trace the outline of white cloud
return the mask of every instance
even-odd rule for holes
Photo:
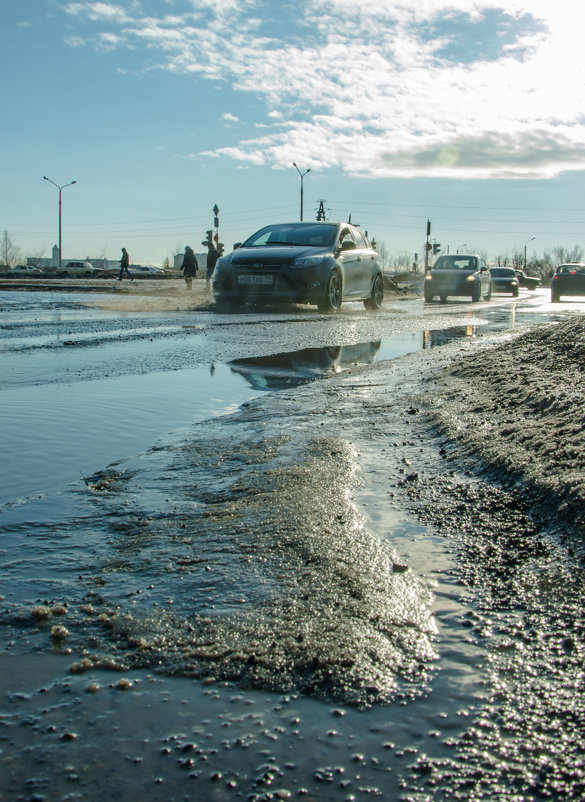
[[[237,91],[265,99],[267,115],[256,124],[268,126],[266,134],[213,152],[245,164],[288,165],[294,158],[315,169],[342,167],[347,171],[373,176],[548,177],[566,170],[583,169],[585,88],[579,29],[567,0],[419,0],[415,5],[409,0],[299,0],[293,15],[278,24],[287,7],[260,0],[192,0],[189,13],[144,18],[136,3],[72,2],[64,7],[70,15],[121,28],[119,34],[108,30],[95,40],[103,46],[114,47],[124,39],[159,52],[164,70],[227,82]],[[491,32],[495,43],[490,53],[486,43]],[[237,121],[233,115],[223,115],[224,122]]]

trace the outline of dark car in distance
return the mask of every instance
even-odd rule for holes
[[[424,289],[424,296],[425,302],[431,302],[437,294],[443,304],[449,296],[470,296],[473,302],[478,302],[483,298],[490,301],[492,292],[491,277],[490,271],[482,257],[476,254],[453,254],[439,256],[429,273],[425,276]]]
[[[344,301],[362,301],[367,309],[379,309],[383,303],[384,287],[379,257],[363,233],[350,223],[320,222],[297,222],[292,223],[268,225],[255,233],[234,250],[217,261],[212,281],[213,295],[219,306],[234,308],[243,304],[304,303],[317,305],[321,311],[337,311]]]
[[[541,279],[537,277],[527,276],[524,271],[520,270],[515,270],[516,276],[519,282],[519,286],[528,289],[533,290],[537,288],[541,283]]]
[[[585,296],[585,264],[579,263],[569,263],[558,266],[551,280],[551,302],[559,302],[561,296],[565,295],[574,296]]]
[[[514,297],[518,297],[519,293],[519,281],[513,268],[495,266],[490,268],[492,284],[492,291],[499,293],[511,293]]]

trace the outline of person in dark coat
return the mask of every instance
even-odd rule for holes
[[[129,276],[132,281],[134,278],[131,274],[129,270],[129,255],[125,247],[121,248],[122,256],[120,260],[120,267],[119,280],[121,281],[123,278],[124,272]]]
[[[190,246],[186,246],[182,265],[180,269],[183,273],[188,288],[192,289],[192,279],[196,276],[198,268],[198,264],[194,253]]]
[[[207,242],[208,250],[206,268],[206,279],[207,285],[209,285],[217,262],[220,256],[220,252],[215,247],[212,242]]]

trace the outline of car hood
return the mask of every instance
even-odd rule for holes
[[[328,248],[318,248],[311,246],[298,246],[270,246],[250,248],[241,248],[235,251],[228,257],[230,263],[234,266],[250,266],[256,263],[260,265],[268,263],[272,264],[283,263],[289,263],[301,257],[310,256],[320,256],[331,255],[331,250]]]

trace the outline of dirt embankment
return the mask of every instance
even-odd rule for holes
[[[583,425],[583,399],[585,395],[585,322],[582,315],[556,325],[547,325],[534,329],[494,347],[481,348],[460,358],[441,373],[431,403],[432,414],[444,431],[470,454],[499,473],[509,476],[511,483],[522,484],[527,492],[544,505],[551,504],[581,530],[585,530],[585,429]]]

